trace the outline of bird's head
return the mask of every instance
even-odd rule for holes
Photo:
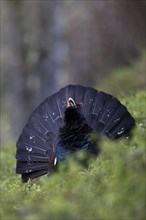
[[[73,98],[69,98],[67,102],[66,108],[76,108],[80,109],[81,107],[81,105],[80,104],[75,102]]]

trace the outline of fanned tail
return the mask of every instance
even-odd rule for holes
[[[16,172],[22,175],[22,179],[25,183],[29,178],[33,179],[44,174],[52,172],[55,168],[54,159],[55,161],[56,147],[57,139],[59,135],[59,130],[62,126],[64,122],[64,111],[65,111],[68,99],[71,98],[79,105],[82,113],[85,117],[89,126],[99,134],[104,134],[110,138],[119,138],[123,136],[129,136],[131,129],[135,124],[135,120],[128,111],[126,107],[120,103],[117,99],[110,95],[103,92],[100,92],[94,89],[89,87],[85,87],[78,85],[70,85],[63,88],[53,95],[47,98],[31,115],[28,120],[28,122],[24,128],[16,144],[17,148],[16,159],[17,159]]]

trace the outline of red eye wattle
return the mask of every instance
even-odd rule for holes
[[[78,109],[79,108],[80,109],[81,108],[81,104],[80,103],[76,103]]]

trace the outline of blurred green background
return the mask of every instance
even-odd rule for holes
[[[75,219],[136,220],[144,220],[146,203],[145,170],[146,97],[145,93],[146,83],[146,0],[109,0],[105,1],[95,0],[88,1],[84,0],[62,0],[58,1],[48,0],[0,0],[1,48],[1,152],[1,220],[21,219],[28,220],[42,219],[46,220]],[[102,155],[95,161],[90,161],[90,167],[86,170],[74,160],[70,158],[68,171],[61,168],[60,172],[50,177],[43,177],[27,184],[21,184],[20,179],[15,173],[15,143],[32,110],[38,106],[45,98],[67,84],[79,84],[92,87],[109,93],[117,97],[125,104],[136,120],[137,125],[133,133],[133,139],[128,142],[122,141],[114,143],[104,139],[101,144]]]

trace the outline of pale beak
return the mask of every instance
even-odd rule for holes
[[[76,107],[76,105],[75,101],[71,98],[69,98],[67,102],[67,108],[70,107]]]

